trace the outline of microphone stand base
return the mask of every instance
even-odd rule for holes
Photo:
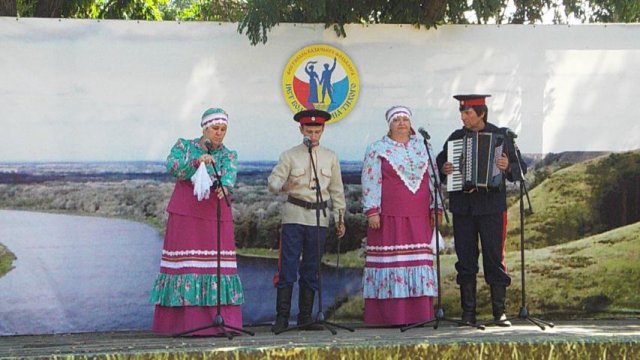
[[[467,326],[475,328],[481,330],[485,330],[485,326],[481,324],[474,324],[467,322],[462,321],[448,318],[445,317],[445,313],[443,308],[436,309],[436,315],[434,319],[421,322],[406,326],[401,328],[400,331],[403,332],[413,328],[422,327],[427,325],[434,324],[433,328],[438,329],[440,322],[448,322],[456,324],[459,326]]]
[[[504,319],[499,321],[491,321],[484,324],[487,326],[491,326],[493,325],[500,326],[503,321],[517,320],[524,320],[529,322],[534,325],[538,326],[542,330],[546,330],[547,326],[551,328],[555,327],[554,323],[540,319],[535,317],[531,317],[527,308],[525,306],[520,308],[518,316]]]
[[[226,337],[230,340],[239,335],[226,330],[232,330],[238,333],[244,333],[251,336],[256,335],[253,332],[235,327],[230,325],[226,325],[222,316],[218,314],[215,318],[212,324],[193,329],[180,333],[172,335],[174,337],[180,337],[202,330],[212,328],[217,328],[222,332],[212,336]]]
[[[317,316],[315,321],[287,328],[277,332],[274,332],[275,335],[289,331],[298,329],[305,330],[305,328],[316,325],[318,325],[332,333],[332,335],[337,335],[336,327],[342,329],[352,332],[356,331],[354,329],[347,326],[331,322],[325,320],[324,312],[319,312]]]

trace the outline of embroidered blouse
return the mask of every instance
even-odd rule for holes
[[[419,190],[424,174],[430,174],[430,190],[435,188],[430,166],[428,162],[428,154],[427,149],[422,140],[412,134],[406,144],[392,140],[389,136],[385,135],[382,139],[369,145],[365,154],[361,178],[363,195],[363,204],[365,215],[370,216],[381,213],[382,182],[381,159],[387,160],[407,188],[414,194]],[[434,207],[434,196],[431,196],[430,209]],[[434,158],[433,163],[436,173],[438,172],[437,165]],[[441,202],[438,209],[442,210]],[[431,145],[428,150],[432,153]]]
[[[184,139],[180,138],[172,148],[166,162],[166,168],[169,173],[180,180],[189,180],[195,173],[199,165],[198,158],[207,153],[207,149],[199,144],[200,138],[190,139]],[[237,177],[237,152],[229,149],[221,143],[211,154],[214,160],[223,185],[230,189],[235,185]],[[216,180],[212,165],[206,165],[207,171],[214,183]]]

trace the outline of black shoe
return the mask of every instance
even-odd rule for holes
[[[469,324],[476,325],[477,321],[475,312],[467,312],[463,311],[461,318],[461,321],[466,324]],[[465,325],[459,324],[459,326],[463,326]]]
[[[494,324],[498,326],[505,327],[510,327],[511,325],[510,321],[507,320],[505,313],[506,286],[498,285],[492,285],[490,286],[492,305],[492,311],[494,319]]]
[[[462,311],[461,321],[467,324],[476,324],[476,282],[470,282],[461,284],[460,285],[460,299],[461,303]]]
[[[315,324],[311,315],[313,308],[314,301],[315,297],[315,291],[312,289],[305,286],[300,286],[299,299],[298,305],[299,309],[299,314],[297,320],[297,325],[301,327],[302,330],[321,330],[324,328],[319,324]]]
[[[512,326],[511,322],[507,319],[506,315],[503,313],[503,314],[497,317],[494,317],[494,320],[493,324],[500,327],[510,327]]]
[[[276,334],[280,333],[288,328],[288,324],[289,320],[287,315],[287,317],[281,316],[277,316],[275,322],[272,326],[270,330]]]
[[[276,312],[277,312],[276,320],[274,324],[271,329],[271,331],[277,334],[283,331],[288,328],[288,324],[290,315],[291,301],[293,285],[290,285],[277,289]]]

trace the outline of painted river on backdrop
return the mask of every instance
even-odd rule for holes
[[[153,308],[148,301],[152,285],[159,268],[162,240],[160,234],[151,226],[127,220],[19,211],[0,210],[0,241],[16,255],[15,268],[0,279],[0,335],[133,330],[150,330]],[[271,322],[275,315],[275,292],[271,279],[277,267],[276,259],[238,257],[238,269],[245,291],[245,303],[243,307],[244,324],[255,324]],[[325,309],[346,294],[356,294],[360,289],[361,269],[341,269],[338,274],[334,268],[323,267],[323,305]],[[291,316],[297,314],[295,299]]]

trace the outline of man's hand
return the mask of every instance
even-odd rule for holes
[[[346,228],[343,222],[339,222],[336,226],[336,230],[337,236],[338,238],[342,238],[345,234],[346,230]]]
[[[292,179],[288,179],[286,183],[282,186],[281,191],[286,193],[287,192],[295,186],[295,181]]]
[[[506,171],[507,170],[509,166],[509,162],[508,158],[506,154],[502,153],[500,157],[496,159],[496,165],[498,169],[502,171]]]
[[[453,171],[453,164],[449,162],[445,162],[442,167],[441,170],[442,174],[446,175],[450,175]]]

